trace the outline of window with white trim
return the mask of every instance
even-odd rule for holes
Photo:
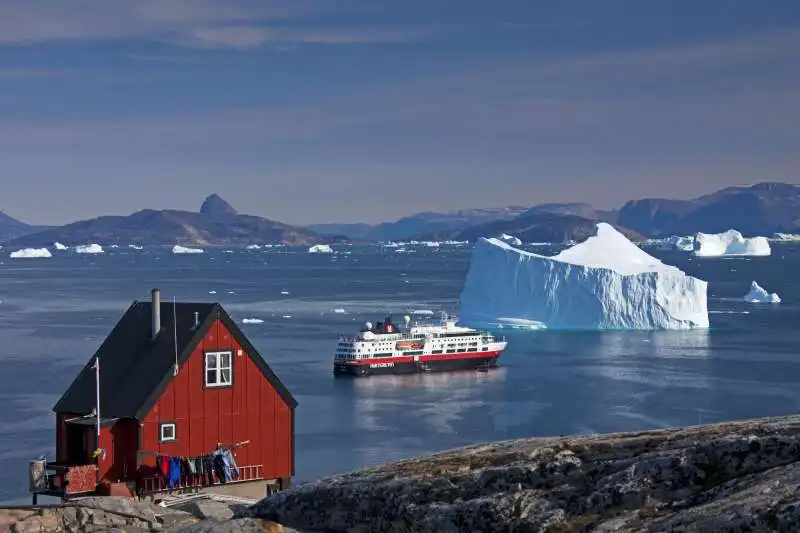
[[[159,436],[161,442],[170,441],[176,440],[176,423],[162,423],[159,427]]]
[[[205,385],[208,387],[213,387],[228,386],[232,385],[232,351],[224,351],[220,352],[205,352]]]

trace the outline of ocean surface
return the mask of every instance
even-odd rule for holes
[[[165,247],[137,251],[119,247],[97,256],[58,251],[52,259],[8,259],[8,249],[0,252],[0,502],[27,500],[27,461],[54,453],[54,404],[133,299],[148,299],[151,287],[160,287],[164,300],[220,301],[237,321],[258,317],[265,322],[240,326],[299,401],[296,416],[296,481],[310,480],[368,465],[484,441],[532,436],[610,432],[795,413],[800,409],[800,246],[775,243],[771,258],[695,259],[683,252],[650,252],[709,282],[711,330],[680,332],[504,332],[510,344],[496,371],[338,379],[331,375],[331,356],[338,334],[355,332],[365,321],[380,319],[386,313],[417,309],[457,311],[457,301],[469,262],[470,247],[415,247],[412,254],[377,248],[343,248],[351,253],[309,254],[303,250],[255,250],[211,248],[201,255],[174,255]],[[781,305],[754,305],[740,301],[753,279],[785,300]]]

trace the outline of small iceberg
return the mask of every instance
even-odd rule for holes
[[[780,233],[775,233],[770,240],[776,241],[789,242],[800,242],[800,234]]]
[[[46,248],[28,248],[11,252],[9,256],[11,258],[48,258],[52,257],[51,252]]]
[[[659,241],[659,249],[663,250],[680,251],[691,252],[694,250],[695,238],[694,236],[672,236]]]
[[[54,245],[53,245],[56,250],[67,250],[68,248],[67,246],[59,242],[55,242]]]
[[[739,232],[735,230],[729,230],[719,234],[713,234],[697,233],[694,242],[694,255],[698,257],[750,256],[767,256],[771,255],[771,250],[769,242],[766,237],[758,237],[746,238]]]
[[[143,248],[143,246],[132,244],[130,244],[129,247],[131,249],[138,250],[142,250]]]
[[[253,244],[246,246],[246,249],[251,250],[260,250],[261,248],[261,246],[257,244]]]
[[[327,244],[319,244],[311,246],[308,250],[308,253],[333,253],[333,249]]]
[[[338,308],[333,310],[333,313],[338,314],[346,314],[346,310],[342,308]]]
[[[244,318],[243,320],[242,318],[242,323],[247,324],[260,324],[264,323],[264,320],[259,318]]]
[[[287,290],[282,290],[281,293],[281,295],[288,295],[291,293]]]
[[[769,293],[755,281],[752,281],[749,292],[742,298],[749,303],[780,303],[781,299],[777,293]]]
[[[500,236],[500,240],[501,240],[513,246],[520,246],[522,245],[522,241],[517,237],[504,233],[503,232]]]
[[[172,254],[197,254],[204,253],[204,250],[199,248],[194,248],[184,247],[179,245],[175,245],[172,249]]]
[[[79,245],[74,248],[75,253],[82,254],[99,254],[104,253],[103,247],[96,243],[91,243],[93,244]]]

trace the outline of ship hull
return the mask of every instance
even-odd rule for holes
[[[341,376],[361,377],[373,375],[426,373],[439,372],[447,372],[490,369],[496,366],[499,355],[499,354],[488,354],[484,357],[454,358],[420,361],[374,362],[359,362],[359,364],[334,362],[334,375]]]

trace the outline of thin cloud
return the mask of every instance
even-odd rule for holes
[[[639,150],[699,150],[759,135],[777,140],[796,139],[800,133],[800,87],[798,35],[791,33],[755,35],[735,41],[554,59],[533,59],[502,64],[475,62],[469,69],[428,77],[333,93],[310,93],[299,106],[265,104],[247,109],[204,110],[146,114],[131,118],[112,117],[61,123],[51,119],[35,123],[0,124],[0,149],[91,148],[138,150],[162,150],[169,144],[188,150],[220,150],[232,153],[238,149],[325,140],[348,149],[370,131],[381,131],[387,145],[418,145],[424,138],[439,146],[488,142],[496,135],[558,150],[575,150],[575,146],[594,137],[596,147],[616,142],[617,151],[627,142],[637,145],[650,141],[652,146]],[[773,65],[772,78],[754,77],[749,68],[764,64]],[[724,67],[727,75],[704,80],[705,72]],[[668,90],[649,90],[665,78],[669,80]],[[249,45],[262,37],[257,35],[238,44]],[[381,136],[369,135],[371,141],[381,142]]]
[[[432,33],[424,30],[390,29],[311,29],[256,26],[226,26],[224,27],[204,28],[192,31],[187,35],[181,36],[171,42],[189,47],[214,48],[252,48],[268,43],[275,43],[281,45],[314,44],[321,45],[350,45],[374,43],[401,43],[421,40]]]
[[[102,41],[124,39],[137,39],[188,47],[211,48],[250,48],[271,42],[328,44],[333,45],[381,42],[405,42],[419,37],[425,33],[417,30],[361,28],[346,27],[338,18],[332,16],[348,12],[348,3],[328,3],[317,0],[169,0],[72,0],[68,5],[60,0],[29,0],[23,3],[0,4],[0,45],[28,45],[51,41]],[[314,29],[296,23],[314,19]],[[321,21],[328,23],[322,28],[317,27]],[[280,26],[290,21],[292,26]]]
[[[124,55],[129,59],[145,62],[174,62],[191,61],[196,60],[196,58],[185,56],[152,55],[145,55],[132,53]]]
[[[8,81],[13,80],[27,80],[33,78],[41,78],[58,76],[65,74],[65,71],[57,69],[31,68],[0,67],[0,80]]]

